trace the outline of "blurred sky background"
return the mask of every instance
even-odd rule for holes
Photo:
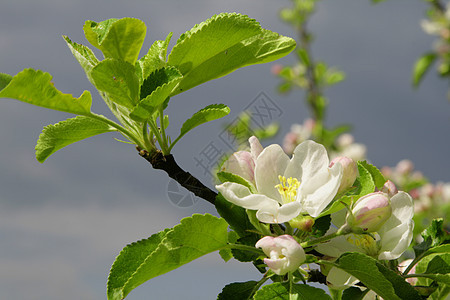
[[[213,207],[202,200],[187,208],[177,207],[170,202],[167,194],[168,178],[165,173],[153,170],[147,162],[138,156],[133,146],[116,142],[113,134],[105,134],[72,145],[54,154],[42,165],[34,158],[34,146],[43,126],[63,120],[72,115],[24,104],[15,100],[1,99],[0,107],[0,299],[105,299],[107,275],[115,257],[125,245],[177,224],[181,218],[197,213],[215,213]],[[331,126],[348,123],[353,125],[356,141],[367,145],[369,159],[377,166],[393,166],[401,159],[408,158],[432,181],[449,181],[450,119],[450,105],[446,97],[448,82],[438,78],[434,70],[427,74],[419,89],[414,90],[411,85],[411,70],[416,59],[431,48],[434,38],[424,33],[419,25],[427,7],[423,0],[390,0],[374,6],[368,0],[322,0],[309,28],[317,36],[313,46],[314,57],[338,67],[346,73],[348,79],[326,91],[330,101],[327,124]],[[288,0],[228,1],[196,0],[191,1],[97,0],[3,0],[0,5],[0,72],[14,75],[28,66],[51,73],[57,89],[78,96],[86,89],[95,92],[61,37],[66,34],[75,42],[86,44],[82,29],[85,20],[101,21],[109,18],[136,17],[147,23],[147,37],[141,54],[147,51],[154,40],[165,38],[169,31],[175,32],[170,49],[179,35],[194,25],[220,12],[240,12],[258,20],[263,27],[294,38],[294,32],[278,18],[278,10],[291,4]],[[285,97],[276,93],[277,79],[270,73],[271,63],[241,69],[223,78],[209,82],[173,98],[168,109],[171,123],[169,132],[176,134],[183,122],[199,109],[211,103],[224,103],[230,106],[231,113],[227,118],[204,125],[183,138],[174,150],[175,157],[181,166],[208,184],[210,179],[193,159],[211,142],[216,141],[224,123],[232,121],[262,91],[278,105],[283,114],[275,119],[282,125],[280,135],[264,144],[280,143],[293,122],[301,123],[308,115],[300,90]],[[127,299],[214,299],[226,284],[235,281],[259,280],[259,274],[251,265],[232,262],[224,263],[216,252],[167,274],[151,280],[133,291]],[[93,111],[108,115],[107,109],[97,94],[93,93]],[[289,56],[278,62],[288,63],[294,60]]]

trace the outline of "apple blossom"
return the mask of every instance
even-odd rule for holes
[[[297,270],[306,258],[305,253],[301,245],[290,235],[283,235],[275,237],[266,236],[258,241],[255,246],[257,248],[262,248],[263,252],[269,257],[264,259],[264,263],[276,274],[281,275]]]
[[[327,256],[336,258],[346,252],[359,252],[373,257],[379,260],[393,260],[399,258],[402,254],[409,246],[412,240],[414,223],[412,219],[414,211],[413,205],[413,201],[410,195],[404,192],[400,191],[390,199],[392,211],[391,215],[377,231],[370,234],[355,234],[353,233],[336,237],[327,242],[319,244],[315,247],[317,251]],[[332,223],[339,228],[345,223],[346,218],[345,211],[342,210],[332,215]],[[338,285],[343,282],[348,282],[344,278],[340,278],[336,284]],[[334,278],[331,277],[326,279],[334,285]],[[337,230],[335,229],[330,229],[329,234]]]
[[[279,145],[270,145],[257,155],[254,161],[254,179],[250,188],[241,184],[233,182],[227,182],[216,186],[217,190],[230,202],[247,209],[257,210],[256,216],[262,223],[281,223],[289,221],[302,213],[308,214],[313,217],[317,217],[320,213],[332,200],[336,194],[339,187],[342,175],[342,166],[338,163],[330,167],[325,147],[312,141],[306,141],[297,146],[291,159],[287,156]],[[237,175],[244,174],[241,169],[237,169]]]
[[[330,167],[331,167],[336,163],[340,163],[342,166],[343,170],[343,174],[340,186],[338,190],[338,194],[339,194],[345,191],[351,187],[355,181],[357,177],[358,173],[358,169],[356,163],[350,158],[343,156],[339,156],[335,158],[330,162]]]

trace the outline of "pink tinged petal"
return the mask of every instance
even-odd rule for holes
[[[342,176],[342,168],[340,164],[336,164],[330,169],[327,168],[313,177],[301,183],[298,193],[298,198],[303,204],[303,210],[313,217],[317,217],[323,210],[334,198],[338,190]]]
[[[261,239],[256,243],[255,247],[261,247],[263,251],[269,258],[265,258],[264,261],[272,271],[279,275],[282,275],[295,270],[304,262],[306,258],[304,250],[301,246],[292,236],[286,235],[274,237],[267,236]]]
[[[385,232],[390,230],[405,223],[409,223],[412,219],[414,214],[414,206],[413,201],[410,195],[404,192],[400,191],[391,198],[392,215],[391,216],[380,229],[378,232],[381,236]]]
[[[250,182],[254,184],[254,176],[255,162],[250,152],[244,151],[239,151],[231,155],[228,159],[223,166],[223,171],[235,174],[240,176]]]
[[[305,141],[298,145],[294,151],[293,156],[284,174],[287,178],[290,177],[297,178],[301,182],[302,182],[314,176],[315,174],[328,168],[329,162],[328,156],[325,147],[313,141],[309,140]]]
[[[391,216],[392,212],[388,195],[382,192],[376,192],[364,196],[357,200],[352,209],[352,213],[347,218],[347,222],[352,228],[353,232],[377,232]]]
[[[327,276],[327,283],[331,288],[339,290],[345,289],[357,283],[359,280],[346,272],[338,268],[334,267],[332,267]]]
[[[226,182],[215,187],[225,198],[227,200],[232,203],[247,209],[251,209],[256,210],[267,205],[279,205],[276,201],[267,197],[263,195],[257,194],[252,194],[248,188],[240,184],[235,183],[231,182]]]
[[[334,166],[333,165],[338,163],[341,164],[343,170],[343,174],[338,193],[345,191],[351,187],[357,178],[358,172],[357,164],[350,158],[342,156],[341,156],[334,158],[330,163],[329,167],[330,167]]]
[[[387,180],[385,184],[383,186],[381,191],[388,194],[390,196],[388,197],[392,197],[399,192],[397,188],[393,182],[389,180]]]
[[[289,158],[284,152],[280,146],[275,144],[269,146],[264,149],[258,157],[256,161],[255,172],[255,178],[256,186],[258,193],[263,194],[282,203],[281,196],[275,186],[280,183],[278,176],[283,175],[287,166],[289,162]]]
[[[263,148],[258,139],[254,136],[253,136],[249,138],[250,150],[250,152],[254,160],[256,160],[263,150]]]

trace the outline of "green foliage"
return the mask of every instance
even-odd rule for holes
[[[246,300],[251,299],[251,297],[254,291],[253,291],[258,284],[258,282],[256,281],[248,281],[246,282],[238,282],[229,284],[224,287],[222,291],[218,296],[217,300]]]
[[[178,140],[188,132],[194,128],[204,123],[221,118],[229,114],[230,110],[229,107],[223,104],[212,104],[202,109],[197,112],[190,118],[184,122],[181,128],[179,137],[176,139]]]
[[[163,105],[177,85],[178,85],[182,78],[181,74],[174,68],[170,67],[168,68],[162,68],[157,70],[150,74],[146,80],[145,79],[141,87],[141,98],[143,98],[139,103],[130,113],[130,117],[134,120],[142,122],[150,118]]]
[[[439,246],[443,243],[449,243],[450,239],[449,234],[445,232],[443,228],[444,220],[442,219],[434,219],[428,228],[427,228],[421,233],[423,240],[420,244],[414,246],[414,249],[416,257],[422,256],[426,256],[428,254],[435,253],[436,249],[435,247]],[[444,247],[446,247],[450,250],[450,244]]]
[[[319,237],[323,236],[327,232],[330,227],[331,223],[331,216],[329,215],[325,215],[321,217],[318,217],[315,221],[313,226],[312,229],[311,235],[315,237]]]
[[[379,189],[381,189],[386,181],[386,180],[379,169],[373,165],[368,163],[367,161],[359,161],[358,164],[359,164],[367,170],[370,174],[371,175],[376,187]]]
[[[107,289],[108,300],[123,299],[135,288],[146,281],[175,269],[189,262],[209,253],[219,250],[227,245],[227,231],[228,225],[224,220],[208,214],[204,215],[195,214],[191,217],[185,218],[181,220],[181,224],[152,236],[148,239],[137,242],[129,245],[123,249],[112,266],[108,280]]]
[[[81,116],[65,120],[53,125],[49,125],[44,128],[38,140],[35,148],[37,160],[42,163],[51,155],[60,149],[66,146],[81,140],[100,134],[118,130],[103,122],[89,117]]]
[[[366,163],[358,161],[357,164],[359,175],[357,179],[357,181],[359,184],[358,188],[356,192],[358,196],[361,196],[374,192],[376,186],[374,180],[371,173],[368,171],[364,165]]]
[[[164,67],[166,63],[167,49],[172,36],[172,32],[170,32],[164,41],[158,40],[154,42],[148,51],[149,52],[136,62],[138,63],[142,71],[143,79],[147,78],[148,76],[156,70]]]
[[[92,99],[89,91],[84,91],[82,95],[78,98],[74,98],[72,95],[64,94],[55,88],[51,81],[52,77],[49,73],[46,73],[39,70],[25,69],[14,76],[6,87],[0,91],[0,98],[12,98],[27,103],[47,108],[80,115],[89,115],[91,114],[90,110]]]
[[[117,59],[105,59],[93,68],[90,74],[92,76],[93,82],[97,89],[106,93],[110,100],[118,104],[132,109],[138,102],[139,98],[139,79],[136,74],[135,69],[133,65],[125,61]]]
[[[2,73],[0,73],[0,91],[6,87],[10,82],[12,80],[12,76],[8,74]]]
[[[293,299],[302,300],[331,300],[330,296],[326,294],[324,290],[317,288],[304,284],[293,284],[290,287],[289,283],[281,283],[277,282],[272,284],[264,286],[259,290],[256,293],[253,299],[256,300],[289,300]]]
[[[429,286],[435,292],[431,294],[431,299],[444,299],[450,293],[450,289],[448,288],[450,284],[450,251],[447,247],[446,252],[435,253],[426,257],[419,262],[416,266],[415,273],[420,274],[425,277],[418,277],[417,285],[425,286]]]
[[[359,288],[355,287],[351,287],[349,288],[344,290],[342,294],[342,300],[362,300],[364,297],[366,293]]]
[[[416,87],[419,85],[425,74],[430,68],[435,60],[437,59],[437,55],[434,53],[427,53],[418,59],[414,66],[413,70],[413,74],[412,81],[414,86]]]
[[[140,20],[132,18],[124,18],[119,20],[115,19],[110,19],[97,23],[93,21],[86,21],[83,27],[86,39],[94,46],[102,51],[106,59],[107,58],[112,58],[122,60],[131,64],[134,65],[138,57],[141,48],[143,44],[146,33],[146,25]]]
[[[179,69],[184,77],[175,94],[185,91],[204,82],[224,76],[239,68],[254,64],[270,62],[286,55],[295,48],[295,40],[261,28],[255,20],[243,15],[235,13],[221,13],[195,26],[190,30],[181,35],[168,58],[168,64]]]
[[[354,276],[370,289],[376,292],[381,298],[394,300],[397,299],[420,300],[421,298],[415,289],[410,285],[399,275],[393,271],[387,268],[375,259],[360,253],[345,253],[335,262],[337,267]]]
[[[215,207],[220,216],[226,220],[229,224],[230,228],[234,230],[239,236],[239,237],[243,237],[250,234],[250,230],[255,230],[254,226],[251,223],[249,219],[245,209],[229,202],[220,194],[216,198]]]
[[[90,82],[93,83],[91,75],[91,71],[99,62],[92,50],[85,46],[71,41],[67,36],[63,36],[63,37],[72,53],[82,67],[86,74]]]

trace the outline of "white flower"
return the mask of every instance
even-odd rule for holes
[[[256,243],[255,248],[262,248],[263,252],[270,258],[264,258],[265,263],[275,274],[282,275],[297,270],[306,258],[304,250],[301,246],[292,236],[287,235],[277,236],[278,237],[265,236]]]
[[[337,257],[346,252],[359,252],[373,257],[379,260],[393,260],[399,258],[404,251],[408,248],[412,240],[414,223],[412,219],[414,211],[412,198],[409,194],[400,191],[390,199],[392,211],[392,214],[378,230],[370,235],[366,234],[350,234],[337,237],[327,242],[318,245],[315,249],[319,252],[330,257]],[[345,221],[345,210],[342,210],[332,215],[332,223],[338,227],[344,225]],[[343,282],[354,282],[343,277],[341,273],[340,278],[326,277],[331,284],[339,286]],[[336,230],[332,228],[329,233]]]
[[[267,147],[256,157],[254,171],[254,181],[251,188],[232,182],[226,182],[215,187],[230,202],[247,209],[257,210],[256,216],[261,222],[270,223],[281,223],[286,222],[296,217],[301,213],[306,213],[316,218],[320,213],[332,200],[336,194],[339,187],[342,175],[342,169],[341,164],[336,164],[329,168],[329,162],[325,147],[312,141],[306,141],[297,146],[291,159],[287,156],[279,145],[271,145]]]

